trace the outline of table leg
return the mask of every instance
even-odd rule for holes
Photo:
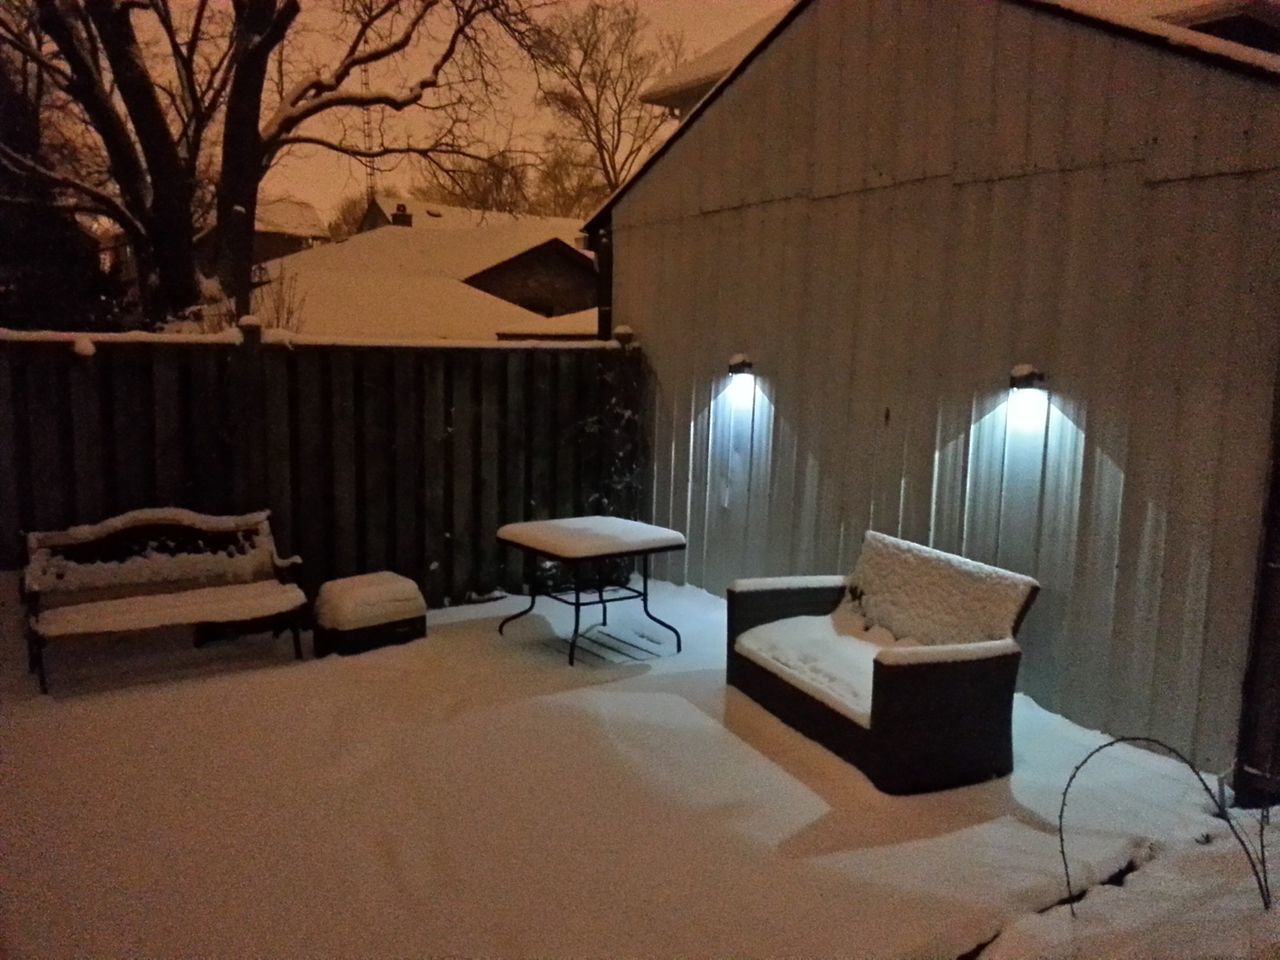
[[[574,601],[574,620],[573,631],[570,642],[569,665],[573,666],[575,662],[576,647],[580,628],[581,602],[580,565],[575,563],[573,567]]]
[[[506,625],[515,620],[527,615],[533,611],[536,602],[537,590],[536,578],[529,585],[530,592],[529,599],[529,606],[525,609],[505,618],[500,622],[498,630],[502,636]],[[536,571],[534,575],[536,577]]]
[[[602,626],[608,626],[607,612],[608,608],[604,596],[604,578],[601,564],[597,564],[596,575],[597,573],[597,591],[602,611]]]
[[[658,618],[650,612],[648,604],[649,562],[651,557],[646,553],[642,559],[642,601],[644,613],[649,619],[671,631],[676,636],[677,646],[677,653],[682,652],[682,640],[679,631],[673,626]]]

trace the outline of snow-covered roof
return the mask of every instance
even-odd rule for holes
[[[1280,56],[1212,36],[1178,24],[1197,21],[1193,10],[1208,7],[1212,0],[1001,0],[1007,3],[1052,11],[1142,42],[1160,45],[1172,52],[1210,62],[1280,83]],[[816,0],[798,0],[787,8],[749,51],[718,80],[708,93],[684,117],[675,132],[636,169],[628,180],[619,186],[584,223],[584,230],[590,233],[600,227],[611,210],[631,188],[661,159],[729,85],[750,66],[757,56]],[[1269,9],[1277,0],[1263,0]]]
[[[684,63],[651,83],[641,94],[641,100],[647,103],[675,108],[681,108],[700,99],[763,41],[787,13],[786,6],[762,18],[728,39]]]
[[[466,279],[488,268],[549,242],[563,243],[573,253],[583,257],[585,264],[591,259],[573,246],[577,233],[577,226],[569,231],[558,225],[562,222],[530,218],[463,229],[435,229],[423,232],[394,228],[410,236],[412,242],[405,245],[406,255],[422,261],[424,269],[458,279]]]
[[[423,232],[390,227],[355,235],[344,242],[323,245],[267,262],[268,283],[256,291],[255,313],[269,325],[276,319],[271,316],[273,302],[294,300],[301,323],[297,332],[304,337],[345,342],[406,343],[446,340],[496,340],[501,329],[505,338],[519,331],[532,340],[548,322],[546,318],[465,284],[465,277],[506,258],[500,254],[520,246],[510,238],[510,224],[491,228]],[[497,239],[478,236],[492,229],[505,235]],[[499,250],[497,260],[484,261]]]
[[[513,214],[451,205],[421,199],[397,197],[385,194],[376,194],[374,202],[389,219],[401,204],[413,218],[413,229],[424,228],[451,230],[508,225],[536,225],[548,236],[556,236],[570,240],[582,231],[582,222],[576,219]]]
[[[539,338],[548,338],[553,339],[594,337],[598,333],[599,313],[597,307],[555,317],[539,317],[535,320],[495,331],[500,339]]]
[[[313,206],[303,201],[289,198],[260,199],[256,208],[255,233],[274,233],[309,238],[330,238],[330,232]]]

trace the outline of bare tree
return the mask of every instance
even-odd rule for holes
[[[667,135],[669,118],[663,109],[640,102],[640,92],[657,73],[671,68],[679,61],[682,44],[678,37],[665,36],[653,39],[635,0],[591,0],[586,6],[550,17],[539,34],[536,62],[539,74],[539,98],[561,121],[561,129],[556,135],[561,151],[582,166],[589,164],[598,170],[604,194],[615,190]]]
[[[500,150],[488,156],[466,157],[455,163],[431,165],[426,171],[426,179],[411,190],[412,195],[422,199],[485,210],[516,214],[529,212],[529,183],[533,160],[518,151]]]
[[[43,162],[0,143],[0,169],[47,187],[59,208],[106,215],[121,225],[134,249],[147,313],[153,320],[191,305],[199,297],[195,250],[201,171],[213,169],[218,272],[241,314],[250,310],[252,236],[259,184],[275,159],[294,146],[320,147],[367,160],[399,155],[454,156],[473,153],[466,135],[469,115],[483,99],[498,65],[495,51],[506,39],[527,45],[538,0],[334,0],[315,9],[327,19],[318,33],[327,47],[306,57],[285,57],[285,41],[298,26],[301,0],[31,0],[7,0],[0,9],[0,46],[38,78],[64,106],[71,135],[89,141],[99,161],[93,170]],[[426,134],[389,133],[387,117],[417,107],[428,120]],[[377,116],[366,126],[366,110]]]

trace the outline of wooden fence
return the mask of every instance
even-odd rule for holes
[[[639,351],[590,346],[455,348],[352,347],[267,343],[250,327],[242,344],[98,341],[92,356],[81,356],[69,342],[0,342],[0,567],[22,563],[21,532],[89,522],[142,506],[173,505],[216,514],[270,508],[280,551],[303,557],[308,587],[332,577],[383,568],[417,579],[432,605],[521,587],[527,575],[518,555],[495,542],[495,529],[504,522],[593,512],[635,514],[639,432],[634,413],[642,383]]]

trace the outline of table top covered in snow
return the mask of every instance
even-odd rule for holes
[[[586,516],[507,524],[496,531],[499,540],[557,559],[588,559],[630,554],[637,554],[682,549],[686,546],[686,539],[680,531],[616,517]]]

